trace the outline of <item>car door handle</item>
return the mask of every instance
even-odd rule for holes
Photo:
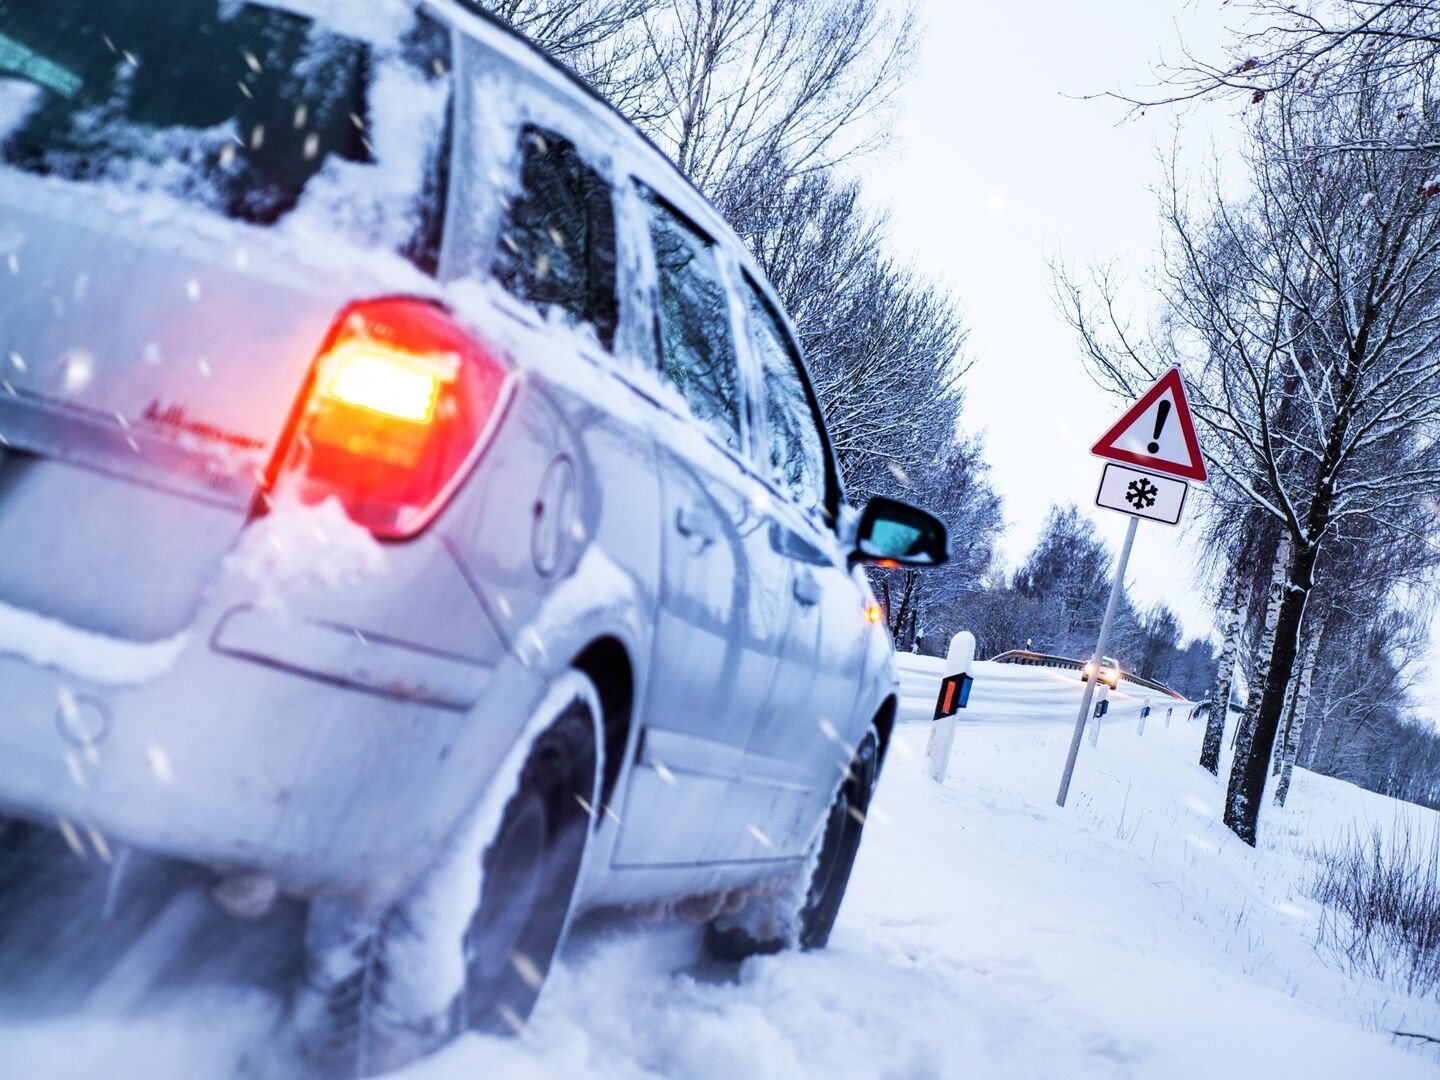
[[[692,506],[682,505],[677,510],[675,521],[675,528],[684,537],[692,541],[698,551],[715,541],[716,530],[713,518],[708,513]]]
[[[808,568],[797,568],[792,578],[792,592],[796,600],[804,606],[812,606],[818,603],[822,595],[822,589],[820,583]]]

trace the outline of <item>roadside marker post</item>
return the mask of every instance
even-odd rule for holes
[[[1098,699],[1095,703],[1090,729],[1090,746],[1098,747],[1103,719],[1109,711],[1109,696],[1110,688],[1108,684],[1100,682],[1096,691]]]
[[[948,650],[927,748],[926,771],[932,780],[944,784],[958,724],[957,715],[959,710],[966,707],[973,679],[973,667],[976,644],[973,632],[963,631],[953,637]]]
[[[1095,505],[1127,514],[1130,519],[1113,578],[1111,590],[1092,660],[1094,675],[1085,685],[1056,800],[1058,806],[1065,806],[1107,644],[1140,518],[1177,526],[1183,513],[1189,482],[1206,483],[1208,478],[1179,368],[1172,366],[1121,416],[1091,448],[1091,455],[1107,460]],[[1100,719],[1095,716],[1091,744],[1098,745]],[[1143,734],[1144,712],[1139,723]]]

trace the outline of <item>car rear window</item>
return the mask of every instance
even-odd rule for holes
[[[492,267],[495,276],[510,293],[543,309],[557,311],[572,325],[590,327],[606,350],[612,347],[618,320],[616,277],[616,227],[609,183],[585,163],[573,144],[554,133],[528,124],[520,134],[520,190],[507,200]]]
[[[163,190],[210,206],[235,220],[271,224],[295,208],[314,179],[339,162],[373,166],[383,154],[375,132],[375,89],[385,63],[405,64],[413,77],[432,83],[446,74],[449,39],[434,23],[418,19],[407,36],[388,49],[331,31],[294,12],[234,0],[0,0],[0,161],[28,172],[78,181],[114,181],[131,188]],[[422,97],[411,102],[414,129],[439,131],[439,119],[422,116],[431,105]],[[425,182],[417,167],[411,199],[419,198]],[[414,138],[405,140],[404,151],[415,151]]]

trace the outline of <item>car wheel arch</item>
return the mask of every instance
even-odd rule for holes
[[[600,794],[602,805],[608,805],[616,789],[629,746],[635,713],[635,669],[628,649],[620,639],[613,635],[605,635],[592,641],[572,659],[570,666],[586,675],[595,686],[600,699],[603,740],[601,789]]]

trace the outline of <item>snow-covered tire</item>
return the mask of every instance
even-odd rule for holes
[[[779,933],[756,933],[756,921],[742,912],[740,918],[710,922],[706,931],[706,950],[716,958],[735,963],[750,956],[776,953],[789,946],[809,950],[825,948],[837,917],[857,855],[870,802],[880,772],[879,736],[873,727],[860,741],[845,777],[839,787],[805,866],[812,867],[802,906]],[[778,921],[772,918],[763,921],[771,924]]]
[[[514,1033],[526,1022],[567,929],[597,797],[600,706],[593,683],[573,671],[559,680],[546,695],[529,729],[536,733],[521,759],[499,773],[513,785],[505,802],[482,803],[443,856],[400,901],[369,917],[314,906],[307,931],[306,972],[292,1012],[301,1055],[312,1073],[334,1077],[363,1077],[407,1065],[463,1032]]]

